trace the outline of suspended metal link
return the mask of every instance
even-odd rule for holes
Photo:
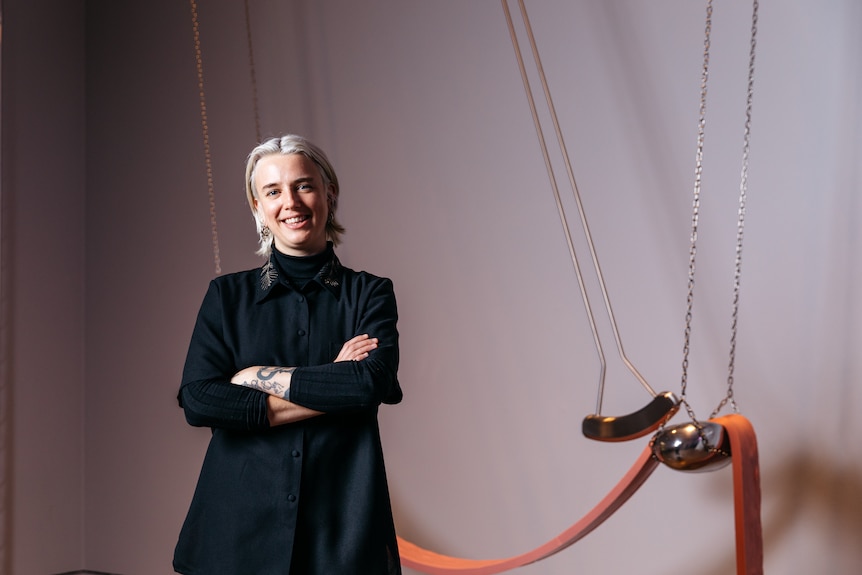
[[[209,129],[204,84],[204,79],[200,38],[197,4],[195,0],[190,0],[190,9],[191,7],[195,57],[199,92],[201,124],[208,193],[214,268],[216,276],[221,274],[221,265],[216,210],[211,154],[209,140]]]
[[[701,426],[687,398],[688,373],[692,323],[698,230],[702,176],[709,61],[713,11],[712,0],[707,0],[706,12],[705,33],[696,157],[695,178],[692,207],[692,224],[690,240],[687,304],[685,322],[680,399],[692,421],[700,428]],[[730,403],[735,413],[739,410],[734,398],[733,391],[737,335],[741,270],[745,211],[747,195],[750,134],[753,96],[757,23],[759,3],[755,0],[753,4],[746,106],[746,118],[744,127],[742,163],[737,227],[736,250],[733,290],[730,346],[726,395],[711,414],[710,419],[715,417],[726,404]]]
[[[709,418],[714,418],[729,401],[734,413],[739,411],[733,393],[740,289],[745,213],[747,194],[750,140],[753,94],[755,63],[756,41],[759,1],[754,0],[753,5],[748,74],[746,109],[746,117],[743,138],[743,147],[737,230],[737,237],[733,287],[731,332],[726,395],[711,414]]]
[[[258,95],[258,91],[254,53],[253,38],[251,26],[250,7],[249,0],[244,0],[244,8],[247,40],[251,81],[253,110],[254,118],[256,142],[262,142],[262,135],[259,110]]]
[[[695,178],[693,195],[688,275],[688,294],[687,292],[682,368],[680,400],[692,421],[697,422],[696,416],[687,398],[688,373],[693,309],[698,228],[703,162],[703,151],[704,147],[710,47],[712,24],[712,0],[708,0],[706,10],[705,36],[704,43],[697,142],[696,153]]]

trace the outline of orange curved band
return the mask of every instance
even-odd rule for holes
[[[448,556],[424,549],[400,537],[398,542],[401,561],[404,566],[432,575],[492,575],[535,562],[550,556],[570,546],[588,534],[604,522],[636,492],[658,465],[648,445],[631,468],[606,496],[590,511],[576,523],[546,543],[525,553],[504,559],[475,560]],[[715,419],[727,430],[730,441],[734,476],[737,564],[737,575],[762,575],[762,537],[760,519],[760,493],[757,445],[752,425],[743,416],[734,414]]]
[[[541,560],[563,550],[585,536],[601,524],[631,497],[657,467],[658,463],[652,456],[652,451],[648,446],[641,454],[635,463],[611,491],[590,511],[576,523],[548,542],[523,554],[503,559],[479,560],[459,558],[442,555],[422,548],[399,537],[398,542],[402,565],[409,567],[431,575],[444,575],[456,573],[463,575],[491,575]]]
[[[743,415],[732,414],[712,420],[724,427],[731,443],[733,475],[736,545],[737,575],[763,575],[763,544],[761,518],[761,499],[759,457],[756,436],[752,425]]]

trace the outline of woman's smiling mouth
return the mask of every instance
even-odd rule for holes
[[[299,216],[295,216],[282,220],[283,223],[289,226],[297,225],[302,223],[311,218],[309,215],[301,215]]]

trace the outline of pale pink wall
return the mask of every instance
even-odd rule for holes
[[[3,31],[2,162],[4,329],[9,346],[3,373],[11,387],[7,411],[11,449],[6,487],[11,493],[11,513],[7,514],[4,571],[16,575],[45,575],[83,567],[84,423],[85,243],[85,167],[84,2],[4,0],[3,5]]]
[[[171,553],[196,479],[209,431],[187,427],[175,398],[187,346],[197,309],[214,269],[210,247],[209,216],[189,5],[181,2],[106,2],[93,2],[88,21],[89,58],[88,207],[88,230],[87,431],[86,557],[88,569],[142,575],[170,572]],[[244,215],[241,195],[233,202],[227,199],[238,186],[237,167],[242,159],[214,164],[219,196],[219,226],[229,232],[232,220]],[[250,266],[255,260],[250,250],[226,242],[222,247],[223,268],[236,270],[238,247]],[[227,136],[222,125],[215,126],[210,137],[222,142]],[[240,87],[248,83],[243,77],[233,83]],[[134,23],[131,29],[117,22]],[[212,102],[219,102],[217,89]]]
[[[514,553],[547,539],[587,511],[622,474],[646,441],[617,445],[593,444],[580,436],[580,420],[595,407],[596,361],[499,1],[254,1],[252,15],[261,118],[265,135],[291,130],[309,135],[330,152],[344,186],[340,211],[349,231],[339,252],[346,264],[394,278],[401,316],[403,405],[381,409],[381,422],[398,528],[404,535],[444,552],[482,557]],[[130,575],[167,575],[174,542],[195,482],[209,432],[186,426],[174,398],[195,313],[214,267],[188,4],[165,0],[137,3],[102,0],[87,3],[87,75],[86,180],[78,156],[65,157],[77,183],[86,181],[86,206],[68,205],[70,218],[52,220],[74,255],[54,263],[73,274],[86,252],[86,276],[49,300],[22,290],[28,278],[14,276],[18,297],[37,299],[50,307],[26,311],[40,320],[63,313],[63,360],[79,367],[75,380],[49,385],[76,407],[62,424],[34,416],[39,404],[16,386],[16,467],[16,504],[45,513],[56,500],[40,498],[49,471],[73,474],[59,493],[78,493],[77,512],[62,507],[45,540],[54,544],[70,522],[84,523],[83,537],[62,539],[57,561],[33,554],[36,520],[16,515],[18,558],[36,575],[81,567]],[[851,452],[858,423],[862,308],[858,303],[862,165],[859,7],[851,0],[823,2],[762,2],[737,371],[737,398],[760,435],[769,573],[855,572],[860,570],[862,468]],[[559,1],[527,4],[629,356],[656,388],[678,391],[703,20],[702,6],[680,1]],[[749,19],[747,5],[716,6],[690,398],[703,417],[721,397],[725,372]],[[548,575],[587,571],[719,575],[734,572],[729,472],[688,476],[662,468],[610,522],[573,548],[518,573]],[[199,5],[223,272],[255,266],[253,231],[241,189],[243,158],[255,140],[242,2],[219,1]],[[608,413],[632,411],[646,400],[605,343],[611,364],[605,406]],[[26,194],[15,230],[45,222],[37,197]],[[46,461],[25,459],[52,433],[63,446]],[[22,361],[44,351],[21,326]],[[23,244],[16,233],[15,244],[35,263],[47,250]],[[83,190],[73,187],[59,202],[83,202]],[[566,200],[576,241],[581,242],[572,205]],[[9,189],[4,139],[4,204]],[[73,124],[63,132],[73,138],[84,132]],[[64,78],[74,97],[79,80]]]

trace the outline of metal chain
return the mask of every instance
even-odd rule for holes
[[[756,40],[759,0],[753,0],[753,5],[746,104],[746,118],[744,127],[743,148],[737,229],[737,238],[732,305],[732,312],[731,333],[726,396],[721,401],[709,417],[714,418],[729,401],[734,412],[739,412],[733,393],[739,300],[745,211],[747,196],[750,139],[755,63]]]
[[[689,259],[687,304],[685,324],[680,398],[691,420],[700,427],[693,409],[687,399],[688,372],[694,292],[699,210],[701,189],[709,55],[712,20],[712,0],[707,0],[706,19],[701,91],[692,215],[692,226]],[[729,402],[736,413],[738,409],[733,393],[742,254],[745,209],[747,192],[751,118],[758,7],[758,0],[753,0],[753,5],[745,123],[737,229],[736,253],[734,279],[729,363],[726,395],[709,417],[713,418]]]
[[[245,0],[244,5],[247,41],[248,47],[250,75],[251,79],[252,99],[255,128],[256,142],[262,142],[262,137],[259,109],[258,96],[258,91],[253,44],[253,39],[251,27],[250,9],[249,0]]]
[[[221,267],[218,230],[217,226],[215,196],[213,179],[213,175],[209,137],[208,121],[204,85],[204,80],[200,39],[197,5],[195,0],[190,0],[192,19],[195,55],[199,92],[201,123],[209,202],[209,207],[211,226],[212,244],[215,274],[221,274]]]
[[[688,276],[687,307],[685,317],[685,323],[680,400],[692,421],[697,422],[693,409],[687,400],[687,389],[692,317],[694,294],[698,226],[702,172],[708,78],[709,56],[712,22],[712,0],[707,0],[705,34],[701,86],[694,187],[693,196]]]

